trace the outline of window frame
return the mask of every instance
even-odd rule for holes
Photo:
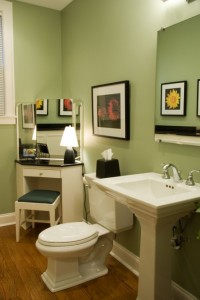
[[[0,0],[0,14],[2,17],[3,38],[4,60],[4,70],[5,104],[5,115],[0,117],[0,124],[16,124],[15,109],[15,98],[14,75],[14,54],[13,31],[13,20],[12,3],[7,1]]]

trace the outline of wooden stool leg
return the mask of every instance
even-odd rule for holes
[[[49,212],[50,222],[50,226],[54,226],[55,224],[55,210],[54,209],[50,209]]]
[[[62,213],[61,200],[58,207],[59,221],[58,223],[61,223],[62,221]]]
[[[20,236],[20,216],[21,210],[16,207],[15,212],[16,210],[16,242],[19,242]]]
[[[34,223],[35,215],[35,211],[33,210],[31,211],[32,217],[32,227],[34,230],[35,226],[35,221]]]

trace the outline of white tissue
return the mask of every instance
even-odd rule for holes
[[[111,160],[113,155],[112,149],[108,149],[104,151],[100,154],[103,156],[104,160],[107,160],[105,161],[110,160]]]

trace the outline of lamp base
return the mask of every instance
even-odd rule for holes
[[[75,163],[75,154],[73,148],[67,148],[65,152],[64,159],[64,164],[71,164]]]

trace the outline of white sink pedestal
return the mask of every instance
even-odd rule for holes
[[[139,280],[138,295],[137,300],[158,300],[172,300],[171,275],[171,247],[172,227],[180,217],[180,215],[175,215],[170,217],[157,219],[142,212],[139,212],[136,210],[131,209],[135,214],[139,221],[141,226],[140,258],[139,271]],[[182,215],[183,217],[188,211]]]

